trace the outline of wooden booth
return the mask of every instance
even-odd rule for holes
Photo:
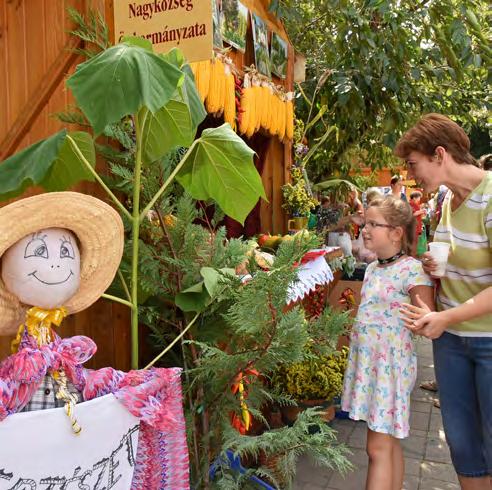
[[[262,200],[246,222],[247,229],[245,234],[255,234],[261,232],[269,232],[273,234],[284,234],[287,230],[286,212],[282,209],[282,195],[281,186],[290,181],[290,167],[292,163],[292,140],[285,136],[282,140],[277,136],[271,135],[262,128],[250,137],[244,136],[246,142],[257,154],[255,161],[257,167],[261,175],[268,202]],[[264,20],[268,28],[270,46],[274,35],[280,36],[287,44],[288,54],[287,61],[286,78],[282,79],[272,74],[272,82],[283,87],[286,93],[293,91],[294,79],[294,49],[281,22],[268,10],[270,0],[242,0],[243,4],[252,12]],[[240,74],[244,74],[244,68],[255,64],[255,49],[253,39],[253,30],[250,16],[246,37],[246,48],[244,53],[233,48],[229,55],[232,59]]]
[[[112,33],[114,33],[114,9],[113,0],[10,0],[0,2],[0,143],[0,162],[26,147],[58,131],[64,126],[54,115],[74,103],[64,81],[83,59],[75,53],[73,49],[83,47],[82,41],[68,34],[74,27],[66,13],[69,6],[84,14],[92,8],[102,13]],[[252,135],[242,137],[256,153],[255,163],[262,177],[268,201],[260,201],[247,220],[245,229],[239,228],[237,223],[228,224],[232,234],[253,234],[259,232],[282,233],[286,231],[286,216],[281,207],[282,201],[281,186],[289,180],[292,143],[290,138],[274,136],[259,127]],[[90,308],[66,319],[60,328],[63,337],[81,334],[91,337],[99,347],[98,354],[86,364],[90,367],[112,366],[124,370],[130,369],[130,313],[127,307],[101,299]],[[245,68],[255,64],[255,45],[253,40],[252,13],[266,24],[268,44],[275,33],[286,44],[287,66],[284,79],[274,76],[270,79],[285,93],[293,90],[294,52],[283,26],[268,10],[269,0],[242,0],[242,8],[248,9],[244,52],[233,48],[225,54],[233,63],[235,72],[240,80],[244,76]],[[104,198],[105,194],[93,183],[81,183],[74,190]],[[217,115],[207,117],[201,128],[217,126],[223,123],[223,117]],[[11,338],[0,338],[0,360],[9,354]],[[31,188],[23,197],[43,191]],[[98,163],[98,171],[105,172],[104,164]],[[138,0],[131,5],[146,3]],[[222,47],[227,48],[228,44],[225,39]]]

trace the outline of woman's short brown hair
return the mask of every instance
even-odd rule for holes
[[[395,155],[405,160],[412,151],[417,151],[429,157],[433,156],[437,147],[442,146],[453,158],[457,163],[464,164],[478,165],[475,159],[470,152],[470,141],[464,130],[456,123],[444,115],[431,113],[424,116],[399,139],[394,151]]]

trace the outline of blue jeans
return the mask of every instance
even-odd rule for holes
[[[492,474],[492,337],[461,337],[447,332],[433,342],[433,347],[436,378],[438,384],[444,430],[455,470],[460,475],[466,477],[479,477]]]

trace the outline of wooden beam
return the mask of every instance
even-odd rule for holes
[[[34,91],[5,137],[0,144],[0,161],[4,160],[13,154],[49,100],[51,96],[65,75],[76,60],[79,55],[73,51],[82,46],[82,40],[78,38],[71,38],[60,52],[57,58],[51,66],[48,71]]]

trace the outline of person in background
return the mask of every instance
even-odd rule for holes
[[[402,178],[400,175],[394,175],[391,179],[390,184],[391,190],[391,194],[393,197],[402,199],[403,201],[407,201],[406,195],[403,191]]]
[[[347,368],[345,373],[342,400],[342,410],[347,411],[351,419],[367,421],[367,449],[369,463],[365,490],[394,490],[403,488],[404,460],[400,440],[408,437],[410,430],[410,396],[417,377],[417,360],[411,332],[407,330],[399,312],[402,303],[415,302],[417,295],[432,309],[434,289],[430,278],[424,273],[421,262],[409,255],[414,233],[415,220],[410,206],[401,200],[389,196],[382,199],[373,200],[366,211],[365,222],[362,232],[365,246],[376,254],[377,260],[367,266],[361,293],[361,302],[351,333],[350,349]]]
[[[359,216],[361,220],[353,219],[349,227],[349,232],[351,235],[351,239],[354,240],[359,236],[360,230],[359,226],[362,221],[364,213],[364,208],[362,202],[359,198],[358,192],[356,188],[352,188],[348,195],[348,201],[347,199],[348,209],[348,214],[353,216],[354,218]]]
[[[370,189],[366,191],[365,199],[366,203],[366,207],[368,207],[371,201],[378,198],[382,198],[384,196],[376,189]]]
[[[357,215],[348,214],[348,204],[335,202],[334,193],[329,197],[323,196],[317,218],[317,232],[320,234],[325,234],[325,244],[329,246],[341,247],[345,256],[352,256],[352,247],[350,234],[347,231],[347,226],[354,221]]]
[[[492,154],[487,154],[482,156],[481,156],[478,161],[480,168],[484,169],[484,170],[488,171],[492,170]]]
[[[427,251],[427,242],[424,228],[423,227],[423,216],[426,210],[422,209],[421,203],[422,193],[418,191],[415,191],[410,194],[410,199],[409,203],[413,211],[413,215],[416,219],[415,241],[412,247],[412,256],[419,256]]]
[[[434,191],[441,183],[448,187],[442,208],[442,215],[433,240],[450,243],[450,251],[444,275],[437,284],[437,312],[430,312],[423,303],[417,307],[408,304],[401,311],[410,330],[433,341],[435,374],[439,388],[442,418],[447,442],[450,448],[452,462],[457,473],[462,490],[490,490],[492,471],[492,244],[492,173],[479,168],[470,151],[470,140],[462,128],[447,117],[439,114],[427,114],[402,136],[395,149],[395,154],[406,161],[409,178],[413,178],[427,192]],[[425,270],[432,274],[438,266],[427,252],[422,258]]]

